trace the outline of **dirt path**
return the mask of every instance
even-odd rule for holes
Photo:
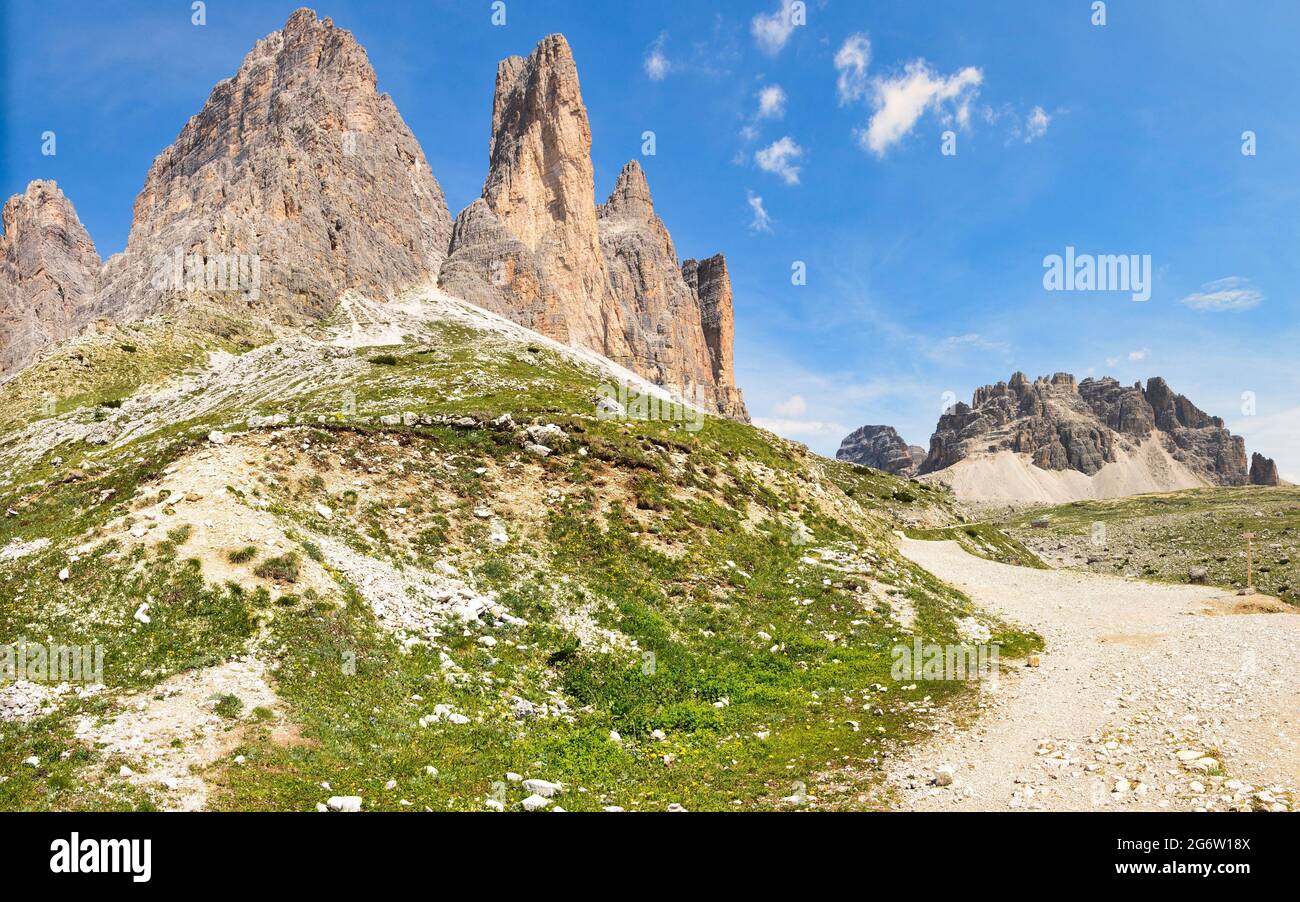
[[[895,762],[890,775],[902,808],[918,810],[1089,810],[1121,807],[1140,810],[1300,808],[1300,686],[1296,650],[1300,645],[1300,617],[1293,613],[1242,613],[1243,602],[1260,602],[1207,587],[1163,585],[1065,570],[1045,571],[1009,566],[970,556],[956,542],[901,541],[900,550],[914,561],[969,594],[978,605],[1042,634],[1046,643],[1040,667],[1004,666],[1002,677],[983,691],[984,710],[968,730],[947,722],[930,742]],[[951,786],[935,786],[935,777],[944,766],[954,769]]]

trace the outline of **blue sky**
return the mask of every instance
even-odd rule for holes
[[[491,2],[322,2],[313,7],[355,33],[425,151],[455,213],[479,194],[485,170],[495,63],[506,54],[526,54],[545,33],[564,32],[575,51],[594,135],[597,199],[604,199],[624,161],[639,156],[681,257],[726,253],[735,287],[737,376],[757,421],[831,454],[845,433],[863,423],[893,423],[909,441],[925,445],[948,392],[966,401],[975,387],[1021,370],[1033,376],[1062,370],[1134,381],[1158,374],[1279,462],[1285,477],[1300,482],[1300,272],[1300,53],[1300,5],[1288,0],[1109,0],[1105,26],[1092,24],[1092,0],[879,0],[808,0],[804,24],[791,25],[782,1],[618,3],[507,0],[505,27],[491,25]],[[205,27],[192,26],[189,2],[10,2],[3,2],[4,125],[0,151],[0,192],[15,194],[32,178],[57,179],[105,256],[124,247],[134,201],[150,164],[260,36],[279,28],[298,3],[211,0]],[[1047,292],[1042,261],[1069,246],[1083,253],[1151,256],[1152,298],[1140,304],[1123,292]],[[41,155],[41,134],[57,133],[57,155]],[[645,130],[656,132],[656,155],[640,155]],[[806,266],[806,285],[791,284],[793,262]],[[1257,153],[1244,156],[1242,134],[1254,132]],[[942,153],[945,130],[955,133],[955,156]]]

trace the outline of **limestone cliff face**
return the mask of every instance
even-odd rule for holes
[[[734,315],[731,283],[725,259],[721,254],[701,261],[685,260],[682,267],[684,278],[698,299],[703,330],[714,377],[713,389],[716,395],[718,410],[725,415],[748,422],[749,418],[745,408],[742,395],[735,383],[733,351],[734,333]]]
[[[71,204],[53,181],[32,181],[24,193],[10,198],[3,208],[0,242],[0,378],[13,373],[30,362],[41,350],[76,333],[90,319],[100,261],[95,247]]]
[[[926,452],[920,447],[907,444],[892,426],[882,425],[866,425],[856,430],[844,439],[836,454],[836,458],[898,475],[911,476],[925,457]]]
[[[451,223],[443,195],[418,144],[388,95],[377,93],[374,69],[351,33],[303,8],[292,15],[283,29],[257,42],[234,76],[217,84],[201,111],[186,124],[175,143],[156,157],[137,201],[127,250],[106,263],[97,311],[122,319],[148,316],[199,296],[290,323],[319,318],[350,288],[377,299],[436,279],[450,238]]]
[[[730,416],[747,417],[735,383],[730,351],[734,326],[729,283],[721,257],[708,262],[704,293],[679,265],[670,235],[655,211],[644,173],[635,161],[624,168],[607,203],[595,206],[590,128],[571,51],[562,35],[544,38],[528,58],[510,57],[498,65],[487,179],[482,196],[456,218],[449,254],[439,279],[441,288],[561,341],[593,349],[656,382],[700,399],[705,407]]]
[[[1127,387],[1110,378],[1077,380],[1069,374],[1059,373],[1030,382],[1023,373],[1015,373],[1010,380],[976,389],[970,406],[960,402],[941,418],[919,473],[935,472],[971,456],[1007,450],[1030,455],[1034,465],[1044,470],[1075,470],[1091,476],[1116,459],[1118,450],[1134,447],[1154,436],[1174,458],[1215,485],[1242,485],[1248,482],[1244,440],[1227,432],[1222,419],[1205,414],[1184,396],[1174,393],[1160,377]]]
[[[510,316],[557,340],[594,349],[626,366],[631,363],[619,306],[612,296],[598,232],[591,158],[591,131],[581,95],[576,65],[566,40],[560,34],[545,38],[528,58],[510,57],[498,64],[488,171],[482,195],[483,206],[458,224],[440,282],[445,291],[468,299],[489,298],[484,306]],[[495,256],[497,249],[507,251],[502,259]]]
[[[739,419],[747,416],[734,385],[731,357],[733,324],[729,279],[721,256],[705,262],[705,295],[700,295],[699,265],[692,261],[679,268],[674,245],[666,227],[655,213],[649,188],[639,163],[632,161],[625,166],[607,203],[598,210],[601,243],[614,296],[619,302],[633,369],[660,384],[680,389],[689,398],[697,398],[706,407]]]
[[[35,350],[95,317],[121,321],[179,313],[221,329],[240,323],[303,325],[326,316],[348,290],[379,300],[436,281],[444,290],[566,343],[595,350],[716,413],[748,419],[734,376],[732,291],[722,256],[680,264],[668,230],[656,214],[644,174],[635,162],[625,167],[607,204],[595,205],[591,131],[571,50],[560,34],[543,39],[528,58],[511,57],[498,64],[488,171],[481,196],[453,221],[422,151],[387,95],[377,94],[375,72],[352,34],[304,9],[293,13],[284,28],[257,42],[233,77],[216,84],[203,108],[155,160],[137,199],[127,249],[102,265],[70,207],[51,206],[48,227],[30,226],[17,206],[6,245],[5,305],[0,314],[0,373],[26,364]]]

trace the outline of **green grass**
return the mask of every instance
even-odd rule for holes
[[[301,558],[295,551],[288,554],[266,559],[255,568],[255,576],[283,583],[295,583],[298,577],[301,564]]]
[[[909,528],[904,531],[909,538],[930,541],[956,541],[971,554],[990,560],[1037,569],[1049,569],[1048,565],[1021,543],[993,525],[985,523],[973,523],[937,528]]]
[[[227,555],[227,560],[233,564],[242,564],[247,563],[256,558],[258,554],[258,550],[256,546],[249,545],[241,548],[230,551]]]
[[[1074,549],[1080,564],[1098,572],[1130,574],[1169,582],[1186,583],[1191,568],[1205,568],[1210,584],[1230,589],[1245,585],[1247,560],[1245,532],[1253,532],[1253,579],[1260,591],[1300,605],[1300,488],[1220,487],[1101,501],[1080,502],[1019,513],[1002,524],[1004,530],[1022,540],[1049,539]],[[1046,518],[1046,528],[1033,528],[1032,522]]]
[[[264,477],[246,492],[221,493],[224,504],[256,506],[279,518],[296,550],[258,562],[250,578],[293,587],[289,595],[250,585],[203,583],[191,533],[174,528],[156,549],[124,548],[103,526],[156,496],[159,477],[215,428],[249,415],[236,401],[113,450],[57,449],[0,488],[0,505],[17,513],[0,521],[0,544],[46,536],[53,545],[0,569],[0,633],[105,644],[108,692],[26,725],[6,725],[0,758],[0,809],[148,808],[148,796],[81,783],[97,754],[70,738],[76,715],[108,716],[120,694],[150,687],[173,674],[253,652],[266,663],[282,705],[239,721],[239,747],[204,773],[214,808],[311,810],[329,794],[361,794],[368,808],[479,810],[508,770],[566,783],[565,808],[779,808],[800,782],[827,808],[878,806],[882,757],[924,736],[938,706],[964,703],[975,691],[965,683],[898,684],[890,679],[891,648],[905,636],[869,583],[889,584],[915,611],[914,630],[925,641],[956,642],[955,619],[975,613],[969,599],[894,553],[890,533],[915,516],[950,517],[948,497],[919,483],[816,456],[799,446],[738,423],[710,418],[697,433],[670,422],[596,420],[596,379],[542,347],[483,351],[481,332],[442,324],[422,344],[372,356],[359,377],[257,406],[259,415],[281,413],[313,425],[274,433],[263,453]],[[437,645],[403,648],[343,575],[330,568],[318,534],[400,570],[451,561],[480,592],[491,591],[524,627],[444,629]],[[510,432],[450,426],[380,427],[373,418],[401,411],[556,423],[574,439],[544,461],[526,456]],[[521,489],[528,473],[563,495],[531,500],[535,524],[509,519],[509,544],[494,547],[473,508]],[[983,615],[1007,659],[1041,646],[1041,639]],[[335,591],[299,586],[304,555],[334,577]],[[439,704],[449,704],[471,722],[418,724]],[[77,562],[67,583],[56,580],[68,548],[98,542]],[[372,470],[384,475],[377,490],[339,489]],[[547,715],[516,721],[513,699],[526,698]],[[233,564],[252,563],[257,547],[219,551]],[[278,474],[300,464],[317,468],[316,476],[281,480]],[[218,714],[237,718],[243,702],[219,699]],[[33,753],[49,765],[29,774],[18,763]],[[328,522],[313,511],[317,502],[334,509]],[[150,345],[140,340],[132,359],[147,359]],[[133,615],[149,599],[147,628]],[[68,479],[84,455],[92,466]],[[822,561],[821,550],[848,564]]]

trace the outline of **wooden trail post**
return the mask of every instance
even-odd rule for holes
[[[1247,589],[1253,588],[1253,539],[1257,535],[1253,532],[1247,532],[1242,535],[1248,541],[1247,566]]]

